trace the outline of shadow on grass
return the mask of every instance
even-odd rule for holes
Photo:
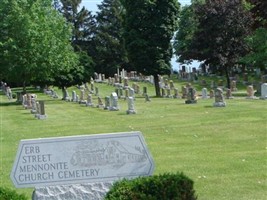
[[[203,106],[206,108],[214,108],[214,106]]]
[[[15,106],[13,105],[19,105],[22,103],[18,102],[0,102],[0,106],[13,106],[11,105]]]

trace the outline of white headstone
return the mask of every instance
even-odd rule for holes
[[[133,97],[129,97],[128,100],[128,110],[125,112],[128,114],[136,114],[136,112],[134,106],[134,98]]]
[[[267,83],[263,83],[261,86],[261,99],[267,99]]]
[[[119,110],[118,103],[118,97],[116,92],[112,92],[110,96],[110,106],[109,110],[112,111],[118,111]]]

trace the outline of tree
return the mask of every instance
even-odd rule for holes
[[[250,48],[250,49],[249,53],[242,58],[241,57],[241,62],[243,62],[254,67],[256,67],[263,71],[264,70],[267,68],[267,29],[265,28],[258,28],[254,33],[253,35],[246,38],[247,43]]]
[[[128,60],[126,54],[125,44],[123,36],[123,18],[124,10],[119,0],[104,0],[99,6],[98,4],[99,11],[96,16],[97,25],[94,39],[96,47],[96,55],[95,59],[96,63],[96,71],[99,73],[103,73],[109,76],[115,75],[118,67],[126,68]]]
[[[35,82],[44,83],[48,81],[52,82],[55,74],[65,70],[67,71],[72,67],[77,65],[77,57],[72,48],[69,41],[71,30],[62,16],[54,10],[50,0],[4,0],[0,2],[0,18],[1,22],[0,27],[1,32],[0,39],[0,67],[2,74],[2,78],[4,78],[19,85],[23,85],[25,90],[26,85]]]
[[[86,37],[86,24],[91,21],[91,12],[87,10],[84,6],[79,10],[79,4],[80,6],[82,0],[61,0],[62,6],[61,10],[60,11],[67,20],[73,26],[72,41],[74,47],[77,51],[79,49],[79,45],[77,45],[78,43]]]
[[[245,37],[249,35],[250,33],[252,21],[249,11],[245,8],[242,0],[206,0],[206,4],[196,4],[195,11],[198,22],[197,28],[194,34],[191,48],[193,48],[195,52],[198,52],[197,59],[203,61],[207,64],[216,65],[220,67],[219,69],[224,70],[227,81],[227,87],[230,88],[230,84],[229,71],[239,60],[243,56],[247,53],[248,48],[245,42]]]
[[[242,62],[253,67],[256,67],[263,71],[267,69],[267,14],[266,12],[267,8],[267,3],[266,1],[254,0],[249,0],[247,1],[251,4],[247,6],[248,8],[252,14],[254,20],[253,21],[253,34],[247,37],[246,40],[249,47],[249,53],[241,59],[241,63]]]
[[[198,56],[194,55],[195,53],[191,47],[192,45],[192,39],[197,27],[197,20],[196,20],[194,11],[192,5],[189,6],[186,6],[182,8],[178,24],[179,29],[176,33],[174,41],[174,48],[175,52],[174,53],[178,58],[177,62],[186,63],[191,63],[194,58]]]
[[[177,0],[136,0],[134,1],[128,0],[123,1],[126,10],[125,17],[125,35],[126,47],[130,63],[135,67],[137,71],[146,75],[154,75],[156,96],[160,96],[160,92],[158,75],[169,74],[171,69],[170,62],[172,55],[172,46],[170,42],[177,28],[177,24],[179,11],[179,4]]]
[[[254,19],[254,28],[263,27],[267,28],[267,11],[266,13],[267,7],[267,1],[263,0],[247,0],[252,6],[250,11],[252,12],[252,15]]]
[[[90,35],[92,35],[90,28],[94,29],[95,27],[95,20],[90,11],[89,11],[83,6],[80,10],[79,7],[81,3],[81,0],[61,0],[62,6],[61,10],[60,11],[66,19],[72,26],[72,36],[71,41],[75,51],[76,52],[80,55],[80,65],[82,65],[84,70],[83,77],[80,77],[80,75],[75,76],[80,78],[85,82],[90,80],[90,76],[94,75],[93,74],[94,68],[95,62],[94,64],[92,57],[88,55],[90,54],[85,55],[85,51],[87,54],[90,43]],[[70,78],[70,82],[73,82],[71,76],[65,76],[64,80],[68,77]],[[79,70],[74,70],[71,72],[77,72],[81,73],[81,71]],[[80,79],[75,79],[76,81],[81,82]]]

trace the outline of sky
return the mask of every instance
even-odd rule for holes
[[[97,4],[101,4],[102,0],[82,0],[81,7],[84,6],[88,9],[87,10],[94,12],[98,11],[97,10]],[[191,1],[192,0],[178,0],[181,4],[182,6],[187,5],[189,5]]]
[[[97,12],[98,10],[97,4],[101,4],[102,0],[82,0],[81,7],[82,9],[83,5],[85,8],[93,13]],[[174,70],[179,70],[181,68],[181,64],[177,63],[175,58],[174,57],[171,61],[172,66]],[[192,0],[178,0],[181,4],[182,6],[189,5],[190,5],[191,1]],[[196,61],[194,61],[191,65],[187,65],[188,69],[191,67],[195,67],[198,68],[200,63]]]

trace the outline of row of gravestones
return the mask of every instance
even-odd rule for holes
[[[0,89],[2,90],[9,100],[11,100],[13,97],[11,88],[7,85],[8,84],[2,81],[1,82]]]
[[[226,103],[224,99],[223,90],[222,88],[217,88],[215,92],[215,101],[213,105],[216,107],[222,107],[226,106]],[[197,103],[197,98],[196,91],[193,87],[188,87],[187,89],[186,87],[187,93],[187,100],[184,102],[187,104]],[[254,95],[255,92],[252,85],[251,85],[247,87],[247,99],[256,99],[256,97]],[[260,99],[262,99],[266,100],[267,98],[267,83],[265,83],[261,85],[261,95]],[[203,88],[202,93],[202,98],[207,98],[207,89],[205,88]],[[232,90],[228,89],[226,94],[228,99],[233,98],[231,95],[231,91]],[[212,92],[210,94],[210,98],[213,98],[214,93],[213,89]]]
[[[91,83],[91,89],[87,86],[80,86],[81,96],[77,95],[75,91],[72,92],[72,97],[71,100],[66,89],[63,92],[63,98],[61,99],[68,101],[77,102],[80,104],[84,104],[87,106],[94,107],[94,103],[92,101],[92,95],[94,92],[97,97],[98,95],[98,102],[96,107],[105,109],[106,110],[119,110],[118,103],[117,99],[121,98],[128,99],[128,110],[126,111],[128,114],[132,114],[136,113],[134,108],[135,90],[127,85],[126,86],[116,85],[115,91],[109,96],[105,97],[105,104],[99,96],[99,91],[97,87],[94,87],[94,83]],[[186,98],[185,104],[196,103],[197,99],[196,91],[189,82],[186,86],[182,86],[182,97],[179,96],[177,88],[174,88],[174,95],[170,94],[172,88],[168,87],[162,88],[162,97],[177,98]],[[218,87],[215,91],[210,89],[210,99],[215,97],[215,101],[214,106],[224,106],[227,104],[224,102],[223,89]],[[254,96],[255,90],[254,92],[253,86],[247,86],[247,98],[252,99],[257,98]],[[262,99],[267,99],[267,84],[262,84]],[[147,89],[145,86],[143,89],[143,96],[145,96],[146,101],[151,101],[147,93]],[[203,87],[202,92],[202,99],[208,98],[207,89]],[[233,98],[231,91],[231,89],[227,89],[226,94],[226,98],[229,99]],[[46,91],[46,95],[47,94],[51,95],[54,99],[59,97],[52,91]],[[89,93],[86,100],[85,97],[85,91],[85,87]]]
[[[81,86],[80,89],[80,96],[76,94],[76,91],[72,91],[72,96],[70,97],[68,92],[65,88],[63,91],[63,96],[62,100],[64,100],[70,102],[76,102],[80,104],[83,104],[88,107],[95,107],[105,109],[103,110],[117,111],[119,110],[118,99],[118,92],[120,95],[120,92],[116,88],[116,92],[112,92],[110,96],[106,96],[105,98],[105,102],[103,104],[103,101],[101,97],[99,97],[99,91],[97,87],[93,88],[90,90],[83,89],[88,87],[85,87]],[[133,90],[132,88],[128,89],[129,88],[125,89],[125,94],[124,99],[129,101],[128,102],[128,110],[125,112],[128,114],[134,114],[136,113],[134,105],[134,99],[135,99]],[[95,96],[98,96],[96,107],[93,102],[93,98],[92,95],[95,91]],[[85,99],[86,94],[86,90],[88,92],[87,97],[87,99]],[[47,92],[47,89],[44,93],[49,94],[52,92]]]
[[[37,101],[37,95],[35,94],[29,94],[31,93],[23,94],[22,92],[18,92],[17,95],[17,102],[22,102],[22,104],[23,108],[28,109],[29,109],[32,114],[34,114],[34,117],[37,119],[46,119],[47,117],[46,113],[45,112],[45,105],[44,101],[40,101],[42,100]]]

